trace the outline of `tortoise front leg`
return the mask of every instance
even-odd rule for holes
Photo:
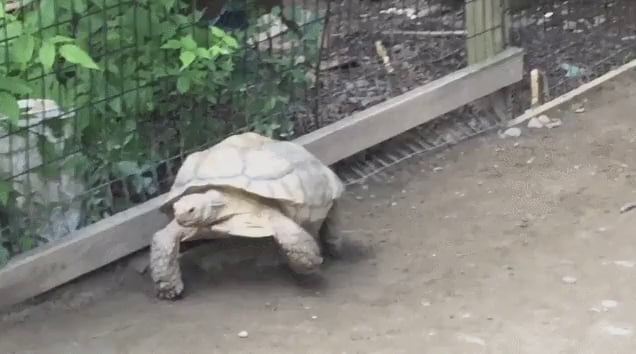
[[[273,237],[284,253],[286,257],[291,270],[298,274],[307,275],[318,272],[320,266],[323,262],[320,246],[315,238],[308,232],[292,220],[276,210],[271,210],[270,219],[271,226],[274,233]]]
[[[155,285],[156,296],[161,299],[175,299],[180,296],[184,288],[179,265],[179,249],[180,243],[184,238],[192,236],[196,233],[196,229],[180,227],[177,222],[173,220],[164,228],[156,232],[153,236],[150,248],[150,273]]]

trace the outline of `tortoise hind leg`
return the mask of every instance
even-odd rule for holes
[[[343,243],[341,214],[340,214],[337,201],[335,201],[319,231],[320,240],[325,253],[333,258],[340,258],[342,255]]]
[[[289,266],[293,272],[302,275],[307,275],[317,273],[323,261],[321,254],[320,246],[315,238],[306,230],[289,218],[281,213],[272,209],[270,212],[270,222],[273,232],[274,239],[282,250],[286,257]]]

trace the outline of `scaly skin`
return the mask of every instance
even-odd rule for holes
[[[275,209],[270,209],[268,212],[271,225],[274,230],[274,238],[285,254],[290,268],[296,273],[303,275],[316,274],[319,270],[320,266],[323,262],[323,258],[321,254],[320,246],[314,237],[304,229],[289,218]]]
[[[342,257],[343,239],[341,231],[343,226],[337,200],[335,201],[331,209],[320,230],[319,234],[322,245],[324,249],[324,253],[333,258],[338,258]]]
[[[177,299],[182,293],[184,288],[179,263],[179,246],[182,239],[193,236],[197,229],[180,227],[174,219],[164,228],[156,232],[153,236],[150,249],[150,271],[151,277],[155,283],[156,296],[161,299],[172,300]]]

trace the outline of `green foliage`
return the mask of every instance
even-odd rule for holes
[[[132,2],[117,0],[39,0],[11,14],[0,10],[0,22],[6,31],[0,31],[0,113],[10,119],[0,121],[0,138],[12,126],[16,128],[22,120],[17,100],[30,97],[52,99],[74,117],[67,120],[51,119],[43,122],[55,135],[55,145],[47,135],[38,138],[38,146],[45,161],[61,160],[58,165],[44,166],[34,173],[55,179],[62,173],[74,175],[91,190],[84,198],[84,223],[93,222],[160,192],[158,167],[168,158],[216,141],[237,128],[245,128],[279,136],[293,131],[286,116],[294,99],[302,94],[307,84],[307,71],[314,71],[321,28],[314,26],[307,30],[293,53],[267,54],[244,43],[256,33],[266,30],[263,25],[254,25],[245,33],[229,33],[200,21],[202,13],[191,9],[190,3],[171,0],[140,0]],[[20,209],[11,201],[19,195],[10,182],[2,181],[0,191],[0,230],[4,226],[10,235],[0,233],[0,266],[5,253],[15,254],[35,246],[40,240],[34,231],[34,220],[21,222],[38,205]],[[301,48],[305,48],[303,60],[296,59]]]

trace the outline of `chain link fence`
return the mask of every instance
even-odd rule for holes
[[[537,69],[544,73],[546,98],[555,97],[633,58],[635,8],[631,1],[423,0],[199,0],[191,2],[176,0],[2,0],[0,43],[0,264],[41,244],[66,237],[70,232],[166,192],[183,158],[192,151],[210,146],[232,133],[251,129],[281,139],[295,138],[493,55],[510,44],[527,49],[527,70]],[[449,133],[438,130],[440,123],[474,132],[486,127],[483,109],[470,104],[416,130],[418,135],[435,134],[430,146],[441,146]],[[530,106],[528,77],[513,88],[513,111],[518,114]]]

